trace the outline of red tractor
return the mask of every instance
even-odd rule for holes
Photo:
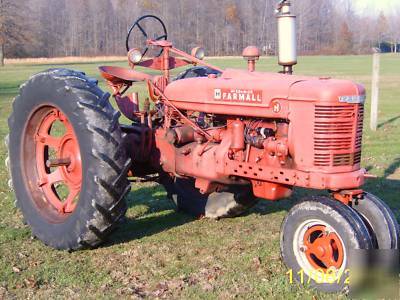
[[[34,236],[53,248],[73,250],[99,246],[127,211],[124,198],[130,191],[130,177],[139,177],[156,181],[163,185],[178,209],[196,216],[219,218],[238,216],[254,205],[259,198],[274,201],[291,196],[294,187],[327,191],[324,196],[307,198],[292,207],[282,225],[281,238],[281,252],[283,260],[299,281],[302,274],[312,279],[310,284],[325,291],[340,291],[348,286],[348,271],[353,259],[351,252],[358,249],[399,249],[399,227],[394,215],[385,203],[375,196],[361,189],[367,174],[360,166],[365,92],[362,86],[350,81],[292,75],[292,66],[296,64],[295,31],[295,17],[291,14],[289,1],[282,1],[278,9],[279,61],[284,70],[279,74],[255,72],[255,66],[260,54],[256,47],[247,47],[242,54],[248,63],[248,70],[228,69],[222,70],[203,61],[204,49],[196,48],[189,54],[175,48],[167,39],[167,31],[161,20],[154,16],[145,16],[137,20],[129,31],[127,42],[129,68],[105,66],[99,70],[111,88],[120,113],[109,102],[109,95],[97,87],[97,80],[89,78],[83,73],[64,69],[53,69],[34,75],[21,88],[13,103],[13,112],[9,119],[10,134],[7,143],[9,151],[7,162],[12,178],[10,184],[15,190],[16,202]],[[129,88],[139,81],[147,83],[149,98],[140,103],[137,92],[126,93]],[[147,44],[141,49],[129,47],[130,36],[136,29],[143,36]],[[150,38],[143,23],[152,21],[161,28],[160,34]],[[195,65],[172,80],[169,71],[187,65]],[[137,71],[138,67],[159,71],[159,75]],[[126,125],[118,123],[121,113],[131,121]],[[316,273],[332,280],[314,281]],[[154,58],[144,58],[154,48],[157,52]],[[367,264],[358,258],[359,268]]]

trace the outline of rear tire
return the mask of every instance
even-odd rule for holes
[[[244,213],[258,202],[257,198],[253,194],[252,190],[250,186],[229,186],[226,191],[216,192],[209,194],[202,194],[195,186],[194,179],[187,179],[177,178],[173,179],[166,175],[162,177],[161,182],[167,191],[168,195],[168,198],[172,200],[176,206],[178,211],[184,212],[195,217],[199,217],[203,216],[207,218],[216,219],[234,217],[238,216]]]
[[[10,162],[9,145],[9,134],[5,137],[4,141],[7,151],[7,155],[5,161],[5,165],[9,175],[9,180],[8,178],[7,184],[10,190],[13,191],[13,185],[11,177],[11,166]]]
[[[353,209],[339,202],[326,197],[315,197],[298,203],[290,210],[283,222],[281,230],[281,255],[286,265],[292,272],[293,278],[302,284],[311,286],[325,292],[347,292],[349,288],[348,276],[355,277],[348,271],[350,264],[354,267],[354,262],[349,261],[355,257],[350,255],[351,251],[357,249],[372,249],[372,243],[368,230],[359,216]],[[357,263],[358,270],[363,270],[369,265],[365,256],[359,255]]]
[[[131,163],[127,156],[122,133],[118,121],[120,114],[114,110],[108,100],[110,95],[101,91],[97,86],[97,80],[89,78],[82,73],[64,69],[53,69],[35,75],[21,87],[20,94],[13,103],[13,112],[9,119],[10,136],[9,141],[10,167],[16,195],[16,203],[35,236],[46,244],[57,249],[74,250],[86,247],[95,247],[102,243],[128,209],[123,197],[130,191],[130,185],[127,179],[127,172]],[[52,147],[58,151],[55,155],[67,156],[73,160],[69,165],[52,168],[43,165],[43,161],[48,162]],[[62,173],[56,177],[66,183],[69,191],[66,201],[56,189],[56,184],[47,179],[55,177],[55,172]],[[62,123],[67,131],[62,137],[54,139],[50,132],[56,122]],[[64,205],[70,198],[72,186],[78,194],[68,205]],[[40,131],[45,124],[51,128]],[[38,149],[45,149],[42,155]]]

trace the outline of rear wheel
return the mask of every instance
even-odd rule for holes
[[[131,163],[127,157],[122,133],[119,127],[118,119],[120,115],[112,107],[108,100],[109,95],[102,92],[97,86],[97,81],[86,77],[83,73],[62,69],[54,69],[37,74],[21,87],[20,94],[13,103],[13,112],[9,119],[10,134],[8,147],[10,156],[8,163],[16,196],[16,204],[21,210],[27,223],[31,227],[33,235],[54,248],[71,250],[99,245],[114,228],[117,222],[126,212],[124,197],[131,189],[126,175]]]
[[[46,105],[33,112],[26,126],[27,129],[23,143],[22,152],[22,161],[23,171],[28,178],[35,178],[37,187],[41,190],[40,194],[35,195],[38,189],[31,187],[32,197],[38,207],[40,207],[41,213],[46,214],[51,217],[54,209],[62,216],[66,217],[75,210],[78,202],[81,189],[82,179],[82,162],[79,144],[77,136],[67,116],[58,108],[52,105]],[[43,203],[42,196],[46,197],[46,203]]]
[[[371,249],[372,245],[370,236],[366,227],[360,217],[350,208],[341,203],[325,197],[317,197],[299,203],[290,210],[283,223],[281,231],[281,252],[283,260],[290,270],[293,277],[302,284],[309,285],[326,292],[344,292],[348,290],[350,283],[349,279],[354,266],[361,270],[367,267],[367,260],[361,256],[356,265],[351,252],[357,249]]]
[[[7,150],[7,155],[5,161],[5,165],[7,170],[10,177],[7,182],[7,184],[11,191],[12,189],[13,191],[13,185],[11,177],[11,167],[9,155],[9,135],[6,135],[5,139],[4,140],[5,145]]]
[[[233,186],[227,187],[226,191],[216,192],[209,194],[203,194],[196,188],[194,179],[187,179],[177,178],[173,179],[165,175],[161,182],[167,190],[168,196],[175,204],[178,210],[196,217],[204,216],[208,218],[217,219],[221,218],[234,217],[241,215],[256,204],[258,200],[254,196],[250,186]]]

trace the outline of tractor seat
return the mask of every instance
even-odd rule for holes
[[[123,84],[126,85],[130,85],[134,82],[140,81],[151,80],[153,79],[153,76],[140,72],[125,68],[112,66],[101,66],[99,68],[101,76],[108,81],[115,85]]]

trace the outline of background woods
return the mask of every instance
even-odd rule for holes
[[[0,0],[0,65],[3,65],[4,57],[6,50],[9,55],[14,56],[22,55],[21,50],[24,46],[25,41],[26,42],[32,43],[33,34],[28,34],[28,30],[24,30],[29,27],[29,31],[34,32],[34,28],[28,23],[28,19],[24,15],[25,9],[20,2],[11,0]]]
[[[135,19],[144,14],[155,14],[163,19],[169,30],[170,38],[177,47],[187,50],[196,45],[204,45],[208,55],[238,55],[246,45],[253,44],[273,55],[276,48],[276,22],[274,16],[276,0],[170,0],[166,1],[138,0],[7,0],[0,0],[0,62],[4,53],[6,57],[37,57],[111,55],[125,54],[124,41],[128,27]],[[302,0],[293,2],[294,10],[298,17],[298,46],[301,54],[353,54],[369,52],[370,48],[379,45],[393,52],[398,51],[397,46],[400,41],[400,11],[394,11],[389,15],[379,14],[375,17],[359,14],[355,10],[349,0]]]

